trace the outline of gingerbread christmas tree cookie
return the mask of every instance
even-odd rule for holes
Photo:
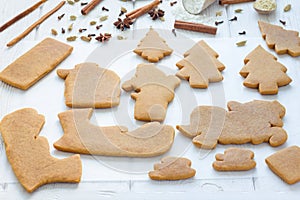
[[[196,88],[207,88],[210,81],[211,82],[218,82],[223,80],[223,77],[220,72],[224,70],[225,66],[217,60],[218,54],[202,40],[196,44],[189,50],[184,54],[184,58],[176,64],[180,71],[176,75],[181,78],[189,81],[191,87]]]
[[[61,69],[57,70],[57,73],[60,78],[65,79],[65,102],[68,107],[81,108],[109,108],[118,105],[120,100],[120,79],[117,74],[110,70],[99,67],[97,63],[82,63],[76,65],[74,69]]]
[[[154,171],[150,171],[148,174],[151,179],[156,180],[178,180],[187,179],[192,177],[195,176],[196,172],[195,170],[191,168],[191,162],[190,160],[186,158],[174,157],[166,157],[161,160],[161,163],[158,163],[154,165]]]
[[[173,75],[167,75],[156,67],[154,64],[141,64],[137,66],[135,76],[128,80],[123,83],[122,86],[123,89],[128,92],[134,90],[132,91],[136,91],[130,95],[136,101],[134,111],[134,115],[135,119],[145,121],[163,121],[165,118],[166,112],[169,102],[173,101],[174,95],[174,90],[178,87],[180,83],[180,79]]]
[[[259,27],[263,37],[266,41],[267,44],[269,48],[275,49],[276,53],[279,54],[285,54],[287,53],[292,56],[300,56],[300,41],[299,32],[291,30],[286,30],[279,26],[260,21],[258,21]]]
[[[256,166],[256,162],[253,160],[254,156],[253,152],[249,150],[238,148],[229,148],[224,151],[224,155],[220,153],[215,155],[216,160],[213,164],[213,168],[218,171],[244,171],[252,169]]]
[[[138,55],[147,60],[150,62],[157,62],[163,58],[164,57],[172,54],[173,50],[167,45],[164,39],[160,37],[158,33],[152,28],[151,27],[148,33],[147,33],[145,37],[141,40],[136,49],[134,49],[134,53],[138,54]]]
[[[278,87],[284,86],[289,84],[292,80],[286,73],[287,69],[285,66],[278,62],[276,57],[266,51],[259,45],[259,46],[255,48],[252,52],[248,54],[244,60],[245,66],[240,70],[240,75],[246,78],[243,84],[247,87],[252,88],[257,88],[261,94],[278,94]]]
[[[233,101],[228,102],[228,111],[222,108],[214,106],[199,106],[194,109],[190,117],[190,125],[177,125],[177,129],[183,134],[193,139],[193,143],[199,148],[212,149],[216,147],[217,143],[226,144],[242,144],[251,142],[253,144],[260,144],[267,141],[272,146],[279,146],[286,142],[287,138],[287,134],[282,127],[283,125],[282,119],[285,114],[285,108],[277,101],[269,101],[256,100],[246,103],[241,103]]]
[[[44,125],[45,117],[37,113],[34,109],[28,108],[23,108],[25,109],[18,110],[5,116],[0,123],[0,129],[5,145],[7,156],[8,159],[16,176],[22,185],[28,192],[32,192],[44,184],[56,182],[71,182],[76,183],[80,182],[82,171],[82,167],[80,157],[79,155],[74,155],[68,158],[62,159],[58,159],[51,156],[49,150],[49,145],[47,139],[44,137],[38,135]]]

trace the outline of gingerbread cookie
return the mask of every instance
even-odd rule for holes
[[[186,158],[174,157],[167,157],[162,159],[160,163],[154,165],[154,171],[150,171],[148,174],[151,179],[154,180],[178,180],[187,179],[195,176],[196,172],[195,170],[191,168],[191,162],[190,160]]]
[[[136,92],[131,94],[131,96],[136,102],[134,111],[134,115],[135,119],[145,121],[162,121],[165,119],[166,111],[169,102],[173,100],[174,96],[174,92],[175,88],[179,86],[181,80],[175,76],[171,75],[166,75],[153,64],[141,64],[137,66],[136,72],[134,77],[127,81],[122,84],[123,89],[128,92],[133,90]]]
[[[287,53],[292,56],[300,56],[300,41],[299,32],[291,30],[286,30],[279,26],[260,21],[258,21],[259,27],[262,34],[262,36],[266,41],[267,44],[269,48],[274,49],[277,54],[285,54]]]
[[[184,54],[184,59],[181,60],[175,65],[181,70],[175,74],[181,78],[189,81],[191,87],[196,88],[207,88],[210,81],[211,82],[218,82],[223,80],[223,77],[220,72],[224,70],[225,66],[217,60],[218,54],[206,43],[202,40],[196,44],[189,50]]]
[[[120,79],[117,74],[110,70],[105,69],[100,67],[95,63],[82,63],[77,65],[76,65],[74,69],[58,69],[57,73],[60,78],[65,79],[65,102],[68,107],[81,108],[109,108],[118,105],[120,100]]]
[[[51,71],[67,57],[72,53],[73,47],[58,41],[50,38],[46,38],[41,42],[34,47],[5,68],[0,74],[0,80],[10,85],[18,88],[24,90],[26,90],[33,85],[39,80],[45,76]]]
[[[172,54],[173,50],[166,44],[165,40],[161,38],[157,32],[152,28],[151,27],[149,31],[146,35],[140,42],[137,47],[133,52],[150,62],[157,62],[163,58],[164,57]]]
[[[288,184],[292,184],[296,183],[300,181],[300,148],[297,146],[292,146],[281,150],[266,158],[265,160],[270,169],[283,180]]]
[[[93,111],[92,109],[74,109],[58,114],[64,133],[64,135],[58,141],[54,143],[54,147],[59,150],[64,151],[84,154],[88,154],[110,156],[144,157],[150,157],[160,155],[169,150],[173,143],[175,130],[170,126],[158,124],[158,122],[148,123],[133,131],[129,132],[126,127],[117,126],[101,127],[92,124],[89,121]]]
[[[283,125],[282,119],[285,114],[285,108],[277,101],[268,101],[256,100],[244,104],[233,101],[228,102],[228,111],[222,108],[214,106],[199,106],[194,109],[190,117],[190,125],[177,125],[177,129],[186,136],[193,138],[193,143],[200,148],[212,149],[216,147],[217,143],[226,144],[242,144],[251,142],[253,144],[259,144],[267,141],[272,146],[279,146],[286,142],[287,138],[287,134],[282,127]]]
[[[49,152],[49,147],[47,139],[44,137],[38,135],[43,126],[45,121],[44,116],[37,113],[34,109],[29,108],[25,108],[7,115],[3,118],[0,124],[0,129],[5,145],[7,157],[16,176],[22,185],[28,192],[32,192],[44,184],[56,182],[69,182],[76,183],[80,182],[82,171],[81,161],[79,155],[74,155],[68,158],[62,159],[58,159],[51,156]]]
[[[215,159],[216,157],[216,160],[213,164],[213,168],[218,171],[244,171],[252,169],[256,166],[256,162],[253,160],[254,156],[253,152],[249,150],[237,148],[229,148],[224,151],[224,154],[216,154]]]
[[[247,87],[252,88],[258,88],[259,92],[264,95],[267,94],[278,94],[278,87],[288,85],[292,81],[290,77],[286,74],[287,69],[285,66],[278,62],[276,57],[266,51],[259,45],[259,46],[254,49],[250,54],[248,54],[244,60],[245,66],[240,70],[240,75],[246,78],[243,84]]]

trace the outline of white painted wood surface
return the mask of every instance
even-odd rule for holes
[[[118,0],[105,0],[94,10],[85,17],[80,14],[80,2],[89,2],[82,0],[74,6],[67,4],[16,45],[10,48],[6,48],[6,43],[24,30],[36,20],[55,6],[61,0],[49,0],[44,5],[0,34],[0,70],[4,69],[8,64],[28,50],[32,46],[46,37],[53,37],[65,42],[67,37],[73,35],[81,36],[91,32],[97,34],[107,32],[112,33],[115,40],[117,35],[122,35],[130,39],[135,39],[135,33],[140,29],[147,29],[151,26],[157,28],[171,30],[175,19],[181,19],[213,25],[215,21],[224,21],[224,23],[218,26],[217,36],[180,30],[175,30],[179,33],[194,40],[209,38],[210,44],[220,52],[220,61],[226,61],[224,57],[233,56],[231,50],[230,42],[246,39],[250,41],[264,44],[256,21],[261,20],[280,25],[279,19],[287,22],[285,28],[300,31],[300,0],[277,0],[278,6],[276,12],[268,16],[259,15],[254,10],[251,3],[221,6],[216,2],[197,16],[187,15],[181,7],[180,1],[171,8],[170,3],[174,0],[164,0],[160,7],[166,11],[164,22],[158,20],[154,21],[146,15],[139,18],[129,31],[122,32],[116,29],[112,24],[117,18],[121,7],[125,7],[129,11],[150,2],[152,0],[136,0],[134,3],[130,1],[125,2]],[[104,180],[97,178],[101,176],[101,171],[96,172],[94,177],[85,177],[79,185],[67,184],[49,184],[42,187],[32,194],[28,194],[19,184],[15,177],[7,160],[2,140],[0,146],[0,199],[70,199],[87,198],[91,199],[128,198],[172,198],[176,199],[188,197],[212,199],[218,197],[229,198],[236,196],[248,199],[255,198],[264,198],[268,195],[275,193],[274,199],[292,199],[299,194],[299,183],[291,186],[277,180],[267,168],[262,171],[268,174],[263,177],[260,172],[253,175],[247,172],[245,176],[236,175],[235,179],[229,179],[224,176],[214,179],[209,176],[209,169],[201,169],[201,165],[196,164],[198,173],[208,173],[208,174],[201,174],[200,178],[176,182],[156,182],[145,179],[145,174],[140,177],[128,174],[122,177],[122,173],[118,172],[110,180],[108,176]],[[0,0],[0,25],[21,11],[34,4],[37,0]],[[11,102],[19,102],[23,99],[15,99],[21,92],[0,82],[0,114],[1,118],[6,114],[14,109]],[[82,58],[86,58],[92,50],[98,46],[106,46],[93,40],[90,44],[77,39],[78,40],[69,44],[76,46],[72,56],[68,59],[78,62],[84,62],[73,55],[82,55]],[[292,60],[286,56],[280,56],[288,65],[294,65],[288,71],[296,80],[300,78],[299,69],[300,65],[299,58]],[[72,23],[69,19],[70,14],[77,16],[72,32],[60,33],[62,27],[66,29]],[[97,31],[94,26],[88,25],[93,19],[104,26]],[[292,4],[291,12],[283,12],[283,7],[288,3]],[[104,15],[109,15],[108,21],[100,22],[99,18]],[[68,156],[68,154],[55,153],[51,146],[53,155],[61,157]],[[50,145],[57,139],[55,135],[48,137]],[[51,28],[56,29],[59,33],[56,37],[51,35]],[[78,33],[78,28],[87,28],[88,30],[82,34]],[[243,57],[233,63],[239,67],[242,63]],[[86,163],[94,162],[87,156],[82,156]],[[59,22],[56,16],[66,13],[63,19]],[[242,13],[233,13],[236,8],[244,9]],[[227,21],[235,16],[239,17],[237,21],[231,22]],[[263,157],[259,155],[256,159],[263,165]],[[214,44],[228,40],[229,42],[224,42],[224,49],[219,45]],[[102,6],[108,7],[109,12],[101,11]],[[291,138],[297,139],[297,132],[292,133]],[[217,11],[222,11],[222,16],[215,17]],[[290,144],[300,144],[299,141],[292,140]],[[246,31],[246,35],[237,35],[241,31]],[[191,153],[197,153],[198,149],[194,148]],[[64,63],[64,67],[73,62]],[[253,148],[262,149],[261,145]],[[297,120],[293,119],[293,123],[297,124]],[[44,129],[51,130],[47,125]],[[64,98],[61,93],[61,101]],[[298,125],[296,129],[300,130]],[[88,168],[83,170],[92,170]]]

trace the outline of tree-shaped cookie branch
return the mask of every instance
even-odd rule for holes
[[[242,144],[251,142],[253,144],[259,144],[267,141],[272,146],[278,146],[283,144],[287,139],[287,134],[282,127],[283,125],[282,119],[285,114],[285,109],[278,101],[268,101],[256,100],[244,104],[233,101],[228,102],[228,111],[222,108],[214,106],[199,106],[195,108],[191,114],[189,125],[177,125],[176,128],[183,134],[188,137],[193,138],[193,142],[198,148],[211,149],[215,148],[218,143],[225,144]]]
[[[136,102],[134,110],[134,115],[135,119],[145,121],[162,121],[165,119],[166,111],[169,102],[173,101],[174,95],[174,90],[178,87],[180,83],[180,79],[173,75],[166,75],[153,64],[141,64],[137,66],[135,76],[128,80],[123,83],[122,86],[123,89],[128,92],[133,90],[136,91],[130,95]]]
[[[249,54],[248,54],[244,60],[245,66],[241,69],[240,73],[245,79],[243,84],[247,87],[252,88],[257,88],[261,94],[278,94],[278,87],[288,85],[292,81],[290,77],[285,73],[288,70],[285,66],[278,62],[276,57],[266,51],[260,46],[258,46]]]
[[[285,54],[287,53],[292,56],[297,57],[295,56],[300,56],[300,41],[299,32],[291,30],[286,30],[279,26],[260,21],[258,21],[259,27],[263,37],[266,41],[268,47],[275,50],[277,54]]]
[[[191,87],[196,88],[207,88],[210,81],[211,82],[218,82],[223,80],[223,77],[220,72],[224,70],[225,66],[217,60],[218,54],[202,40],[196,44],[189,50],[184,54],[184,59],[180,60],[176,65],[180,70],[176,75],[181,78],[189,81]]]
[[[165,40],[159,36],[159,34],[152,28],[151,27],[148,33],[147,33],[145,37],[141,40],[136,49],[134,49],[134,53],[138,54],[138,55],[147,60],[150,62],[157,62],[163,58],[164,57],[172,54],[173,50],[167,45]]]
[[[82,167],[80,157],[80,155],[74,155],[68,158],[62,159],[58,159],[51,156],[49,150],[49,145],[46,137],[38,136],[44,124],[45,120],[44,116],[37,113],[34,109],[28,108],[23,108],[25,109],[18,110],[5,116],[0,123],[0,128],[3,139],[5,143],[5,146],[8,159],[16,176],[22,185],[28,192],[32,192],[44,184],[56,182],[71,182],[76,183],[80,182],[82,171]]]

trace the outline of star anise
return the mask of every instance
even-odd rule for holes
[[[159,18],[163,17],[165,12],[163,10],[154,8],[153,9],[148,12],[148,13],[152,19],[153,20],[157,20],[155,19]]]
[[[100,33],[100,35],[95,38],[97,41],[102,42],[108,41],[111,37],[111,34],[109,33],[103,33],[105,34]]]
[[[122,31],[123,31],[128,28],[128,29],[131,27],[129,26],[133,24],[133,20],[132,20],[128,18],[124,18],[123,20],[120,18],[118,18],[118,21],[114,22],[114,26],[116,26],[116,28],[121,30]]]

